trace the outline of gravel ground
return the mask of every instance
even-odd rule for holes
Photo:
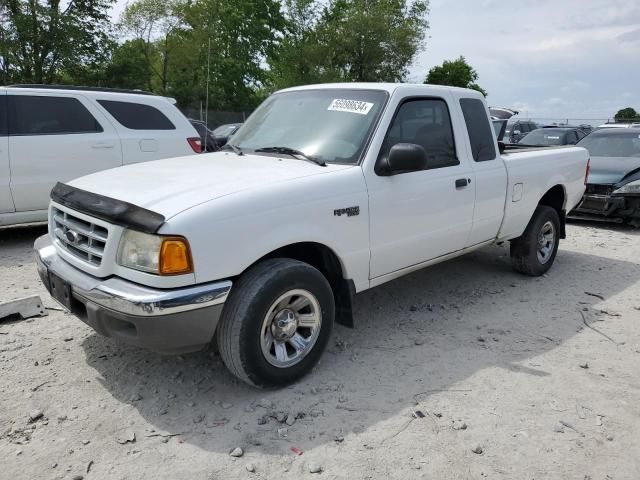
[[[211,350],[178,357],[164,357],[105,339],[59,309],[38,282],[30,248],[42,228],[0,230],[0,299],[6,300],[39,293],[50,310],[47,317],[0,323],[0,478],[15,479],[232,479],[468,479],[639,479],[640,467],[640,230],[580,223],[570,225],[553,269],[544,278],[527,278],[510,271],[507,247],[492,247],[416,273],[356,297],[356,330],[337,326],[329,348],[315,371],[293,387],[277,391],[258,391],[235,381]]]

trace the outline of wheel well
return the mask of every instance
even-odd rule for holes
[[[560,219],[560,238],[566,238],[565,225],[565,221],[566,213],[564,209],[565,201],[565,192],[562,185],[556,185],[547,191],[540,200],[538,204],[548,206],[556,210]]]
[[[285,246],[273,251],[259,259],[257,263],[268,258],[290,258],[304,262],[318,269],[327,279],[333,291],[336,310],[336,322],[349,327],[354,327],[352,311],[352,304],[355,293],[355,285],[353,280],[345,279],[344,274],[340,260],[333,250],[323,244],[312,242],[302,242]]]

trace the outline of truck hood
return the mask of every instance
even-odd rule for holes
[[[600,184],[609,185],[616,184],[622,180],[626,175],[640,167],[640,158],[632,157],[592,157],[590,161],[590,171],[588,179],[588,184]]]
[[[161,214],[167,219],[194,206],[244,190],[259,188],[308,176],[324,174],[355,167],[351,165],[329,164],[323,167],[307,161],[281,157],[245,154],[241,156],[231,152],[217,152],[213,153],[167,159],[130,165],[100,172],[73,180],[69,185],[87,191],[133,204]]]

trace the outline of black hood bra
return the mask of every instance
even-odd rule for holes
[[[53,201],[69,208],[123,227],[131,228],[146,233],[156,233],[165,221],[165,217],[160,214],[126,202],[90,192],[58,182],[52,190],[50,196]]]

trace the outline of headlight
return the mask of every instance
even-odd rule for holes
[[[122,266],[154,274],[165,275],[172,275],[189,273],[193,272],[190,249],[187,240],[181,237],[168,237],[148,234],[128,229],[123,232],[118,248],[117,263]]]
[[[614,194],[640,194],[640,180],[636,180],[627,184],[612,192]]]

